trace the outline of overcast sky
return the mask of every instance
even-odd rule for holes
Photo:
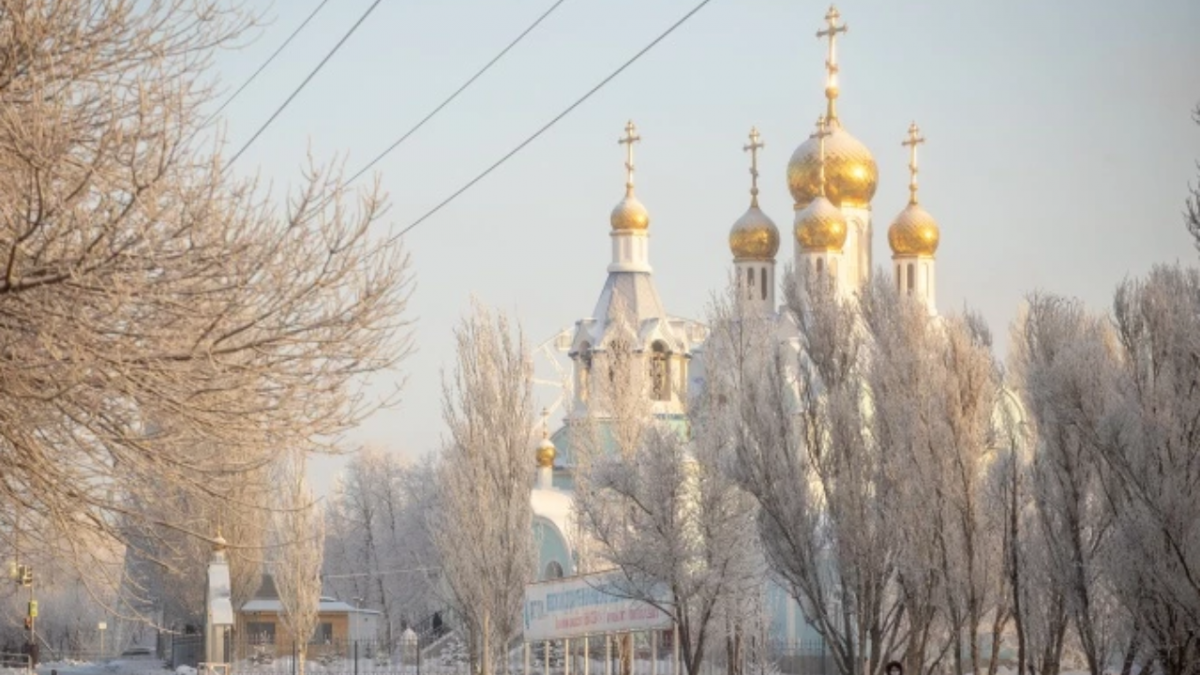
[[[1189,113],[1200,99],[1200,1],[1008,0],[991,2],[855,0],[838,5],[850,32],[840,40],[842,122],[874,152],[881,175],[874,203],[876,265],[889,260],[885,229],[905,203],[907,176],[903,137],[914,119],[928,139],[921,152],[922,203],[941,223],[937,292],[943,313],[969,305],[983,313],[1002,342],[1023,295],[1037,288],[1077,296],[1096,308],[1107,307],[1114,284],[1159,262],[1197,261],[1180,218],[1189,182],[1197,180],[1200,134]],[[823,110],[824,44],[815,38],[828,4],[790,0],[713,0],[697,16],[543,137],[406,238],[419,286],[410,307],[419,352],[398,371],[377,377],[380,391],[407,377],[402,405],[374,416],[351,440],[410,455],[428,452],[440,443],[440,372],[453,366],[452,331],[473,295],[518,317],[535,346],[592,311],[609,260],[608,214],[623,193],[623,152],[616,142],[627,119],[634,118],[643,137],[637,154],[639,196],[651,213],[651,260],[661,296],[672,314],[702,319],[710,294],[723,284],[730,265],[727,230],[748,204],[747,158],[741,148],[752,124],[763,132],[761,203],[785,233],[779,263],[792,258],[791,204],[784,177],[787,160]],[[338,54],[240,160],[238,173],[258,172],[280,189],[295,183],[309,148],[321,160],[343,155],[352,173],[394,141],[552,4],[552,0],[385,0]],[[377,167],[393,206],[382,226],[405,227],[541,126],[693,7],[698,0],[569,0],[486,76]],[[224,112],[232,154],[272,112],[373,0],[331,0],[305,32]],[[261,10],[270,21],[245,48],[220,55],[221,81],[236,88],[303,19],[320,0],[261,1]],[[326,459],[316,465],[323,483],[338,465]]]

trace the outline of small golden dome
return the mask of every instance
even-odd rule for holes
[[[917,203],[911,203],[895,218],[888,231],[888,241],[894,256],[934,256],[938,247],[940,236],[938,225],[932,216]]]
[[[537,466],[543,468],[553,468],[556,455],[556,448],[549,438],[544,438],[537,447],[536,454]]]
[[[758,261],[774,261],[780,245],[780,238],[778,229],[772,220],[756,206],[752,205],[734,224],[729,235],[729,245],[735,261],[753,260]]]
[[[842,212],[822,195],[818,194],[806,207],[796,212],[794,231],[795,238],[803,251],[808,252],[828,251],[839,252],[843,249],[847,236],[847,221]]]
[[[646,231],[649,226],[649,214],[645,207],[636,197],[631,186],[627,191],[624,199],[616,205],[611,214],[610,220],[612,231]]]
[[[825,157],[826,195],[832,203],[839,206],[864,208],[869,206],[877,187],[878,171],[875,159],[866,147],[833,120],[829,125],[829,134],[825,139]],[[814,200],[820,192],[820,162],[818,140],[814,135],[808,139],[795,150],[788,165],[787,174],[788,186],[796,205],[805,206]]]

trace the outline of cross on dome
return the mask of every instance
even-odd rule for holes
[[[817,131],[812,135],[818,139],[819,182],[819,194],[822,198],[826,196],[825,152],[825,138],[832,134],[828,126],[829,121],[825,115],[818,117],[817,126]]]
[[[627,158],[625,164],[627,172],[627,178],[626,185],[627,189],[632,190],[634,183],[634,174],[635,170],[634,159],[634,143],[640,142],[641,138],[636,132],[636,127],[633,121],[629,120],[625,128],[626,135],[617,141],[618,143],[626,146]]]
[[[839,33],[845,33],[849,30],[846,24],[838,25],[840,14],[835,5],[831,5],[829,10],[824,17],[828,27],[815,33],[818,38],[828,38],[828,52],[826,61],[827,79],[825,91],[827,102],[827,109],[826,116],[831,123],[837,121],[835,101],[839,93],[839,88],[837,76],[839,69],[836,56],[836,38]]]
[[[917,146],[925,142],[925,138],[921,136],[919,128],[914,121],[910,125],[907,138],[901,145],[909,148],[910,158],[908,167],[910,172],[910,181],[909,185],[910,195],[910,204],[917,204],[918,181],[917,176],[918,173]]]
[[[750,172],[752,179],[752,186],[750,191],[752,198],[752,206],[757,208],[758,204],[757,197],[759,193],[757,182],[759,175],[757,164],[758,150],[765,147],[761,140],[761,136],[757,127],[753,127],[749,135],[750,143],[744,146],[743,150],[751,153],[751,165]]]

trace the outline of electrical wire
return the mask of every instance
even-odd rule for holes
[[[696,6],[628,60],[564,110],[482,172],[413,222],[388,239],[392,243],[427,220],[479,182],[538,138],[623,72],[707,5],[712,0],[702,0]]]
[[[273,122],[312,79],[338,51],[379,5],[382,0],[375,0],[352,26],[292,93],[275,111],[269,118],[224,166],[224,171],[228,169]]]
[[[319,4],[273,53],[259,66],[257,70],[234,91],[208,118],[202,126],[205,126],[214,119],[259,76],[306,26],[330,0],[322,0]]]
[[[346,181],[347,184],[352,183],[368,171],[416,132],[454,100],[520,42],[562,4],[567,0],[558,0],[494,57],[448,97],[386,149],[373,159]]]

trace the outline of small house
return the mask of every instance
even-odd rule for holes
[[[244,604],[237,613],[235,628],[236,658],[266,660],[291,655],[294,647],[283,620],[284,609],[270,577],[265,575],[262,586],[254,598]],[[363,647],[372,646],[378,635],[380,612],[368,609],[363,609],[331,597],[322,596],[319,601],[317,626],[306,647],[306,658],[311,660],[324,656],[350,656],[356,643]]]

